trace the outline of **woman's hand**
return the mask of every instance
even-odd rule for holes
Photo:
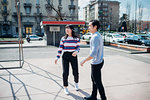
[[[72,57],[73,55],[74,57],[77,55],[77,51],[76,51],[72,53]]]
[[[58,59],[55,59],[55,64],[57,64]]]

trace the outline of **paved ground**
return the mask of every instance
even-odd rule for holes
[[[57,48],[52,46],[44,47],[24,48],[24,56],[25,60],[23,68],[19,69],[0,70],[0,100],[83,100],[83,97],[90,95],[91,91],[90,67],[90,62],[85,63],[84,67],[79,66],[79,70],[80,74],[79,73],[80,80],[79,84],[80,90],[76,92],[73,86],[73,80],[72,71],[70,67],[69,86],[69,90],[71,94],[67,96],[63,93],[62,84],[62,75],[61,58],[56,66],[54,63]],[[108,100],[150,100],[150,61],[150,53],[143,53],[131,54],[129,51],[119,50],[117,48],[105,47],[105,57],[104,55],[105,62],[104,67],[102,70],[104,87],[105,87]],[[15,58],[17,53],[18,48],[2,48],[0,51],[0,60],[7,58]],[[88,54],[90,48],[81,48],[81,51],[79,55],[79,61],[85,58]],[[18,62],[13,63],[9,62],[4,64],[0,62],[0,67],[6,67],[7,65],[11,66],[15,64],[17,67]],[[99,94],[98,96],[99,100],[100,100]]]

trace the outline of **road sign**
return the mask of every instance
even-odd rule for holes
[[[50,26],[50,32],[59,32],[60,31],[60,27],[58,26]]]

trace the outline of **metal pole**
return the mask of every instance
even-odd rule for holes
[[[136,28],[136,21],[137,9],[137,0],[135,0],[135,19],[134,28],[134,32],[135,34],[137,29]]]
[[[55,47],[55,33],[57,32],[53,31],[53,44]]]
[[[19,37],[19,56],[20,66],[23,66],[21,64],[21,60],[23,60],[23,53],[22,40],[21,27],[21,23],[20,10],[20,1],[19,0],[15,0],[16,2],[16,7],[18,19],[18,23]]]

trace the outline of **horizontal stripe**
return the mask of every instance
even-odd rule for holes
[[[65,41],[62,43],[77,43],[77,41]]]
[[[62,52],[63,51],[59,51],[57,52],[61,54]]]
[[[76,47],[66,47],[65,45],[64,49],[76,49]]]
[[[60,56],[57,56],[57,58],[60,58]]]
[[[61,45],[58,47],[63,47],[65,45]]]

